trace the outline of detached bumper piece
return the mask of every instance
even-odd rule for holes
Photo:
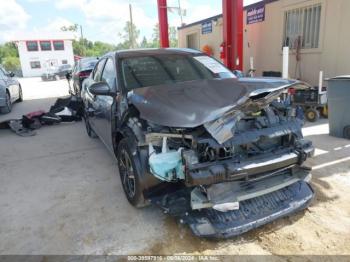
[[[220,212],[213,209],[203,209],[199,211],[191,211],[181,217],[181,221],[189,226],[195,235],[200,237],[215,238],[227,238],[236,236],[263,225],[271,222],[279,218],[284,217],[306,208],[313,198],[314,193],[309,184],[304,181],[300,181],[289,186],[265,195],[243,201],[239,203],[239,210],[224,212]]]

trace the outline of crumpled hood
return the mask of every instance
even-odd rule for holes
[[[133,90],[128,93],[128,101],[132,104],[139,110],[141,118],[159,125],[174,127],[193,128],[215,120],[219,118],[224,114],[237,106],[242,104],[248,100],[250,95],[260,89],[264,92],[273,90],[285,85],[289,85],[293,82],[282,80],[272,83],[266,83],[266,81],[261,80],[254,82],[248,79],[215,79],[213,80],[199,80],[180,83],[146,87]]]
[[[272,78],[263,77],[259,78],[239,78],[239,83],[244,84],[251,96],[255,94],[253,93],[271,92],[276,91],[280,89],[284,89],[296,84],[302,84],[306,85],[308,84],[295,80],[286,79],[278,78]]]

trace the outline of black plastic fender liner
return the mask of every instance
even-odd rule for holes
[[[289,186],[274,192],[258,197],[240,202],[240,206],[239,210],[224,212],[217,211],[213,209],[204,209],[200,211],[191,211],[181,217],[181,222],[188,225],[196,236],[210,238],[228,238],[236,236],[271,222],[277,219],[287,216],[304,209],[309,205],[314,196],[314,192],[309,184],[304,181],[300,181]]]

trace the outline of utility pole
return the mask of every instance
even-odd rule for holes
[[[186,9],[182,9],[181,6],[181,0],[178,0],[178,5],[176,6],[164,6],[164,8],[165,8],[171,12],[176,12],[180,17],[181,26],[183,26],[184,25],[183,20],[183,16],[186,16]]]
[[[183,26],[183,16],[181,7],[180,0],[178,0],[178,8],[181,22],[181,26]]]
[[[129,34],[130,44],[130,46],[133,50],[135,48],[134,43],[134,39],[133,24],[132,8],[132,6],[133,5],[129,4],[129,11],[130,19]]]
[[[85,54],[85,44],[84,40],[83,33],[82,25],[79,25],[80,29],[81,43],[82,41],[83,51],[83,57]]]

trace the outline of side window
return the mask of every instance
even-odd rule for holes
[[[115,87],[115,81],[116,75],[114,65],[113,59],[109,58],[106,63],[102,74],[102,81],[104,81],[108,84],[111,89],[114,89]]]
[[[96,65],[94,70],[94,74],[93,78],[95,82],[99,82],[101,79],[102,71],[106,60],[104,59],[100,61],[99,61],[97,65]]]

